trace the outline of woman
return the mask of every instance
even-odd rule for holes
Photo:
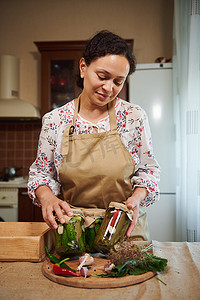
[[[52,228],[57,228],[54,213],[59,219],[64,224],[63,210],[71,217],[72,213],[70,206],[107,208],[111,201],[120,202],[125,202],[128,208],[133,210],[133,219],[126,236],[134,235],[143,239],[149,239],[145,212],[142,208],[156,201],[159,195],[157,183],[159,178],[159,167],[153,156],[149,126],[145,112],[140,107],[122,100],[117,97],[121,90],[128,75],[135,71],[135,60],[125,41],[117,35],[107,31],[101,31],[90,40],[80,61],[80,76],[83,81],[83,90],[80,97],[46,114],[43,118],[43,124],[40,136],[37,158],[30,168],[28,187],[28,191],[35,204],[41,205],[44,220]],[[58,197],[62,186],[63,201]]]

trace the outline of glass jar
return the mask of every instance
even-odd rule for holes
[[[111,248],[122,238],[123,238],[131,222],[132,218],[132,211],[129,210],[124,203],[111,202],[107,210],[104,218],[103,221],[94,241],[94,247],[97,252],[100,252],[105,254],[108,253]]]
[[[94,241],[97,234],[100,228],[102,222],[105,215],[105,209],[94,209],[90,208],[92,209],[85,209],[82,211],[84,216],[85,237],[86,247],[86,251],[91,252],[95,252],[94,245]]]
[[[73,210],[72,208],[73,216],[71,217],[64,215],[66,222],[62,224],[58,222],[58,227],[55,231],[55,247],[56,253],[60,255],[60,256],[71,255],[78,255],[84,252],[85,252],[85,238],[84,219],[81,210]]]

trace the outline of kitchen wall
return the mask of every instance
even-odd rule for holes
[[[25,166],[26,168],[18,171],[16,175],[22,176],[26,176],[28,173],[28,169],[31,164],[36,157],[38,140],[41,124],[41,122],[33,122],[25,121],[27,122],[7,121],[0,122],[0,138],[1,136],[0,143],[0,177],[3,177],[4,168],[13,166],[19,168]]]
[[[40,104],[42,100],[40,96],[41,85],[40,78],[40,56],[33,42],[38,41],[81,40],[85,40],[92,36],[95,32],[104,29],[111,30],[127,39],[134,39],[134,50],[136,57],[138,63],[153,63],[157,57],[162,56],[168,58],[172,57],[172,39],[173,17],[173,0],[144,0],[140,1],[136,0],[66,0],[37,0],[33,1],[21,0],[0,0],[0,7],[1,14],[0,23],[0,55],[5,54],[13,55],[20,59],[20,98],[33,104],[40,108]],[[28,167],[35,157],[38,137],[41,123],[5,122],[1,122],[0,127],[1,140],[0,155],[0,176],[4,167],[9,165],[20,166],[25,165]]]

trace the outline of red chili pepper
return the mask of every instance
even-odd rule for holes
[[[109,222],[105,231],[104,238],[109,234],[110,236],[111,232],[110,234],[110,228],[111,230],[114,226],[117,219],[118,213],[119,215],[119,210],[116,210],[110,220],[110,222]]]
[[[112,228],[115,224],[117,217],[119,213],[119,210],[116,210],[113,215],[112,217],[112,221],[111,221],[110,225]]]
[[[53,270],[56,275],[71,276],[80,277],[81,275],[81,274],[74,272],[71,270],[65,268],[61,268],[58,264],[54,264],[53,269]]]

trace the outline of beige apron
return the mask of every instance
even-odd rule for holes
[[[110,131],[102,133],[83,134],[79,135],[74,134],[74,129],[79,107],[80,96],[75,102],[75,110],[72,124],[67,127],[63,135],[62,148],[63,159],[59,171],[59,175],[62,187],[63,198],[71,205],[78,207],[93,208],[107,208],[111,201],[120,202],[124,202],[132,193],[132,188],[131,179],[134,173],[135,167],[133,158],[122,142],[117,130],[117,126],[115,110],[115,100],[109,103],[108,107],[110,123]],[[146,212],[141,208],[139,219],[133,233],[140,239],[148,240],[148,228],[146,220]]]

